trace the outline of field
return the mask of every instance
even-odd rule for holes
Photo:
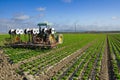
[[[51,49],[31,49],[19,48],[3,47],[4,45],[4,39],[9,37],[9,35],[1,34],[0,37],[0,46],[1,44],[0,53],[0,80],[48,80],[119,80],[120,78],[120,34],[92,34],[88,33],[90,34],[70,33],[65,33],[67,34],[63,34],[64,38],[64,43],[59,45],[55,48]]]

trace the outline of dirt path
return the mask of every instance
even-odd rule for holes
[[[104,53],[102,59],[102,61],[101,64],[102,62],[100,75],[100,80],[109,80],[108,67],[108,53],[109,55],[108,50],[108,45],[107,38],[105,44],[106,42],[106,44]]]
[[[55,65],[50,68],[49,69],[44,75],[45,76],[45,79],[44,79],[44,77],[42,77],[42,74],[41,77],[38,77],[41,78],[41,77],[43,78],[43,80],[46,80],[47,78],[49,79],[54,75],[61,69],[70,62],[74,59],[79,56],[81,53],[83,53],[87,48],[90,47],[93,43],[90,43],[84,47],[69,56],[68,56]],[[46,75],[46,76],[45,75]]]
[[[4,54],[2,50],[0,50],[0,80],[22,80],[22,77],[15,72],[15,70],[14,70],[12,65],[8,63],[10,62],[7,61],[7,56]]]

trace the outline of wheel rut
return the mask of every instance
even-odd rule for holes
[[[108,54],[110,54],[108,51],[108,42],[106,37],[106,41],[105,44],[106,44],[104,52],[102,59],[102,60],[101,64],[102,63],[101,67],[100,76],[100,80],[109,80],[109,77],[108,70],[109,72],[108,67],[108,62],[109,58]]]

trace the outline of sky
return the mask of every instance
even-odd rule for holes
[[[77,31],[116,31],[120,30],[120,0],[0,0],[0,33],[8,32],[8,30],[14,28],[12,29],[20,28],[24,29],[25,28],[35,28],[39,27],[36,25],[41,22],[48,22],[52,25],[50,26],[53,27],[58,31],[75,31],[75,25]]]

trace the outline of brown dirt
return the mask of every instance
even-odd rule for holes
[[[108,43],[106,38],[106,44],[104,53],[102,58],[102,62],[100,63],[102,63],[101,67],[100,76],[100,80],[109,80],[108,67],[108,53],[109,55],[108,50]]]
[[[0,80],[22,80],[22,77],[16,73],[14,69],[13,70],[13,65],[9,64],[9,62],[7,60],[8,57],[4,54],[2,50],[0,50]]]

